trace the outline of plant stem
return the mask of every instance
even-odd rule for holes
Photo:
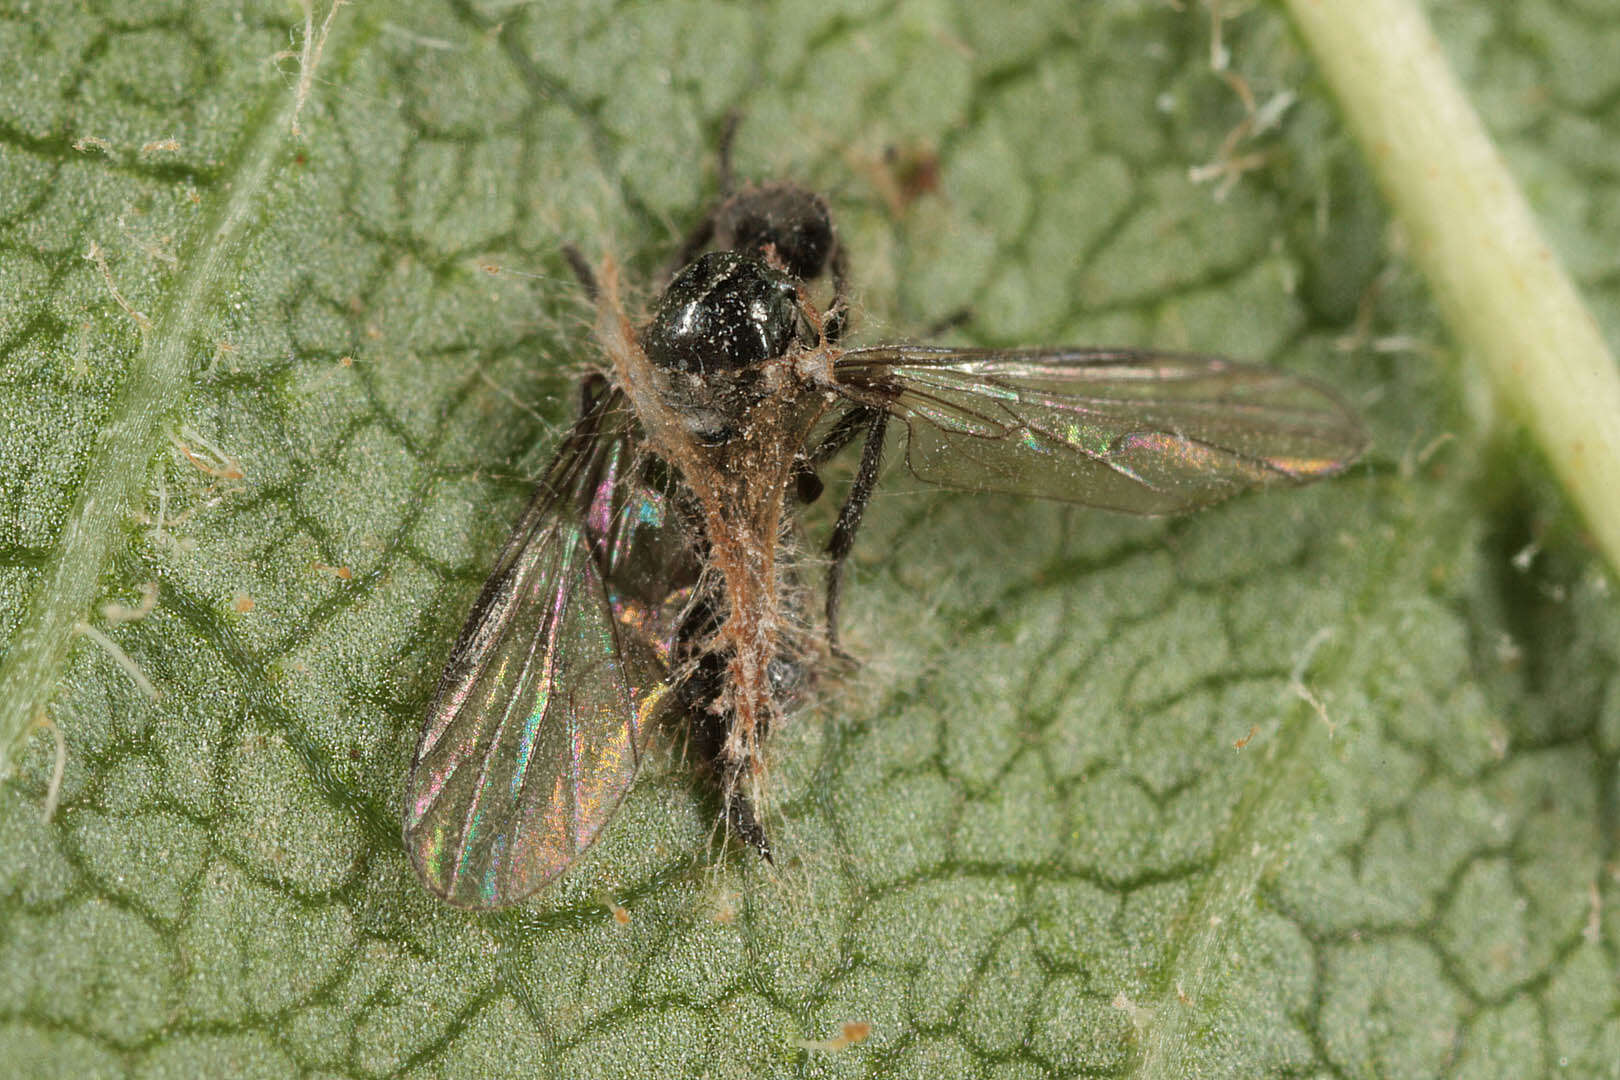
[[[1595,321],[1542,237],[1528,205],[1455,78],[1417,0],[1284,0],[1300,32],[1313,52],[1411,241],[1412,254],[1433,287],[1443,316],[1465,351],[1488,369],[1501,404],[1528,426],[1613,567],[1620,570],[1620,373]]]

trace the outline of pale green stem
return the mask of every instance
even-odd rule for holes
[[[1411,253],[1431,284],[1444,317],[1468,356],[1488,369],[1501,404],[1528,425],[1613,567],[1620,570],[1620,374],[1591,314],[1542,237],[1522,194],[1455,79],[1417,0],[1284,0],[1300,32],[1312,50],[1411,241]]]

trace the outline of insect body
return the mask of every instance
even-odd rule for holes
[[[1255,484],[1306,482],[1340,472],[1366,445],[1359,419],[1327,389],[1304,379],[1211,357],[1110,349],[963,349],[902,345],[843,348],[843,261],[820,199],[793,187],[749,189],[720,207],[709,230],[732,248],[698,255],[672,279],[647,326],[635,326],[623,311],[611,262],[599,276],[597,333],[609,370],[587,382],[585,405],[500,557],[453,651],[417,747],[404,816],[405,839],[424,885],[455,906],[494,907],[521,900],[567,868],[607,824],[634,777],[646,733],[660,716],[684,715],[695,755],[717,776],[728,829],[770,858],[759,810],[765,734],[780,720],[820,643],[805,625],[809,604],[792,562],[792,505],[820,495],[817,466],[860,438],[861,461],[828,544],[825,642],[835,650],[840,572],[877,479],[890,422],[901,428],[905,464],[916,478],[947,488],[1021,494],[1153,515],[1194,510]],[[828,275],[836,292],[825,313],[810,299],[806,281]]]

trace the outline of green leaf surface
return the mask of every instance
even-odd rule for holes
[[[1619,625],[1611,584],[1527,440],[1497,424],[1452,346],[1332,102],[1279,10],[1249,6],[1215,26],[1206,7],[1111,0],[1086,4],[366,4],[304,14],[291,5],[14,4],[0,16],[0,736],[0,1073],[24,1076],[1065,1076],[1620,1076]],[[419,888],[398,839],[403,776],[446,652],[593,359],[588,310],[558,251],[615,254],[644,292],[716,193],[715,133],[736,107],[743,175],[798,180],[828,194],[852,257],[862,341],[917,335],[965,310],[949,341],[1154,344],[1254,358],[1328,380],[1364,411],[1377,441],[1366,462],[1330,485],[1250,497],[1170,523],[886,484],[855,554],[844,634],[863,665],[828,677],[772,744],[777,867],[714,844],[714,799],[666,736],[598,848],[528,906],[484,916],[446,909]],[[1620,113],[1612,0],[1453,1],[1431,9],[1442,41],[1612,343],[1620,334]],[[54,817],[42,824],[57,758],[46,715],[67,751]],[[858,1046],[819,1048],[848,1020],[871,1025]]]

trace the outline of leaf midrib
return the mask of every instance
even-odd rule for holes
[[[75,628],[95,600],[104,571],[127,532],[125,525],[147,484],[160,426],[178,407],[188,391],[189,346],[205,324],[214,297],[238,267],[238,257],[257,217],[258,205],[289,143],[293,142],[292,122],[299,107],[294,89],[277,83],[244,123],[242,151],[217,174],[217,190],[225,195],[197,228],[175,284],[142,339],[122,387],[92,449],[79,494],[60,536],[0,665],[0,779],[12,774],[20,744],[50,701],[77,635]],[[372,35],[351,33],[344,54]],[[334,38],[356,24],[338,20]]]

